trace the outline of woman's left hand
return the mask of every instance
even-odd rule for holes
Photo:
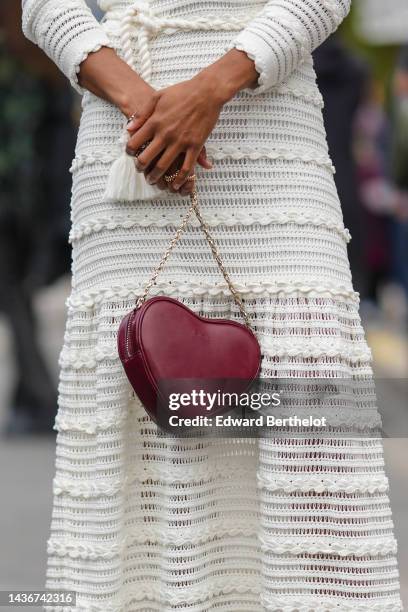
[[[211,167],[205,156],[204,144],[217,122],[225,100],[213,81],[202,72],[193,78],[158,91],[159,96],[154,111],[144,123],[138,120],[137,115],[128,126],[128,130],[131,135],[128,141],[126,150],[129,155],[134,155],[143,144],[150,141],[148,145],[137,157],[135,161],[137,169],[145,173],[147,180],[151,185],[162,181],[165,174],[171,174],[168,170],[175,166],[176,161],[183,160],[177,176],[171,184],[171,191],[178,191],[186,182],[189,176],[194,173],[194,168],[197,161],[205,167]]]

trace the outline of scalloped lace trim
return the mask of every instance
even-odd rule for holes
[[[231,475],[238,476],[245,473],[245,468],[242,464],[236,465],[225,459],[222,470],[217,465],[192,468],[184,464],[178,469],[175,465],[169,466],[168,472],[163,468],[155,470],[153,466],[147,466],[142,476],[135,470],[125,478],[107,482],[94,480],[85,482],[66,477],[56,476],[53,481],[53,491],[55,495],[67,495],[86,499],[104,496],[110,497],[115,495],[126,487],[128,483],[136,481],[142,482],[147,479],[158,479],[160,483],[183,484],[196,482],[222,476],[227,472]],[[388,479],[384,477],[363,476],[329,477],[307,477],[303,475],[290,475],[277,478],[265,478],[257,474],[257,480],[258,488],[270,491],[282,491],[286,493],[300,492],[305,493],[313,492],[320,493],[366,493],[373,494],[378,492],[383,493],[389,490]]]
[[[271,356],[284,357],[290,357],[313,358],[318,359],[324,357],[333,358],[338,357],[342,357],[352,363],[359,362],[371,362],[372,358],[372,354],[371,350],[365,343],[361,343],[354,345],[341,339],[305,338],[295,340],[291,338],[275,338],[270,336],[264,337],[258,333],[258,339],[263,353]]]
[[[288,94],[292,96],[314,104],[320,108],[324,108],[324,101],[323,97],[317,88],[308,88],[299,86],[295,87],[286,84],[282,84],[277,87],[271,88],[270,93],[274,93],[275,92],[283,95]]]
[[[126,479],[116,479],[115,481],[105,482],[106,481],[98,482],[97,480],[85,482],[76,480],[71,478],[67,478],[56,476],[53,481],[53,493],[56,495],[66,494],[72,497],[78,497],[86,499],[103,496],[110,497],[116,495],[119,491],[123,490],[126,485]]]
[[[85,166],[94,164],[99,162],[105,164],[109,164],[116,160],[118,156],[119,148],[108,151],[104,150],[98,151],[93,151],[93,153],[78,153],[72,161],[69,171],[73,173],[78,170]]]
[[[367,599],[366,601],[347,601],[340,599],[331,599],[326,601],[318,600],[306,602],[307,600],[306,596],[303,600],[296,600],[289,596],[283,597],[262,597],[262,606],[267,610],[283,612],[331,612],[335,611],[342,612],[399,612],[403,610],[401,602],[380,602],[376,600]]]
[[[259,333],[258,338],[263,354],[274,357],[302,358],[306,359],[333,358],[340,357],[351,363],[369,363],[373,360],[371,351],[366,344],[357,346],[340,339],[334,340],[321,338],[313,340],[309,338],[295,341],[291,338],[283,338],[263,337]],[[87,368],[91,369],[104,360],[119,360],[117,349],[98,346],[92,350],[86,349],[82,350],[63,348],[60,354],[59,363],[61,367],[73,367],[74,369]]]
[[[360,295],[352,289],[343,285],[336,286],[328,284],[322,285],[308,285],[301,282],[294,283],[255,280],[243,282],[234,282],[235,287],[239,293],[246,297],[272,295],[277,296],[282,295],[286,296],[299,295],[314,298],[326,297],[331,298],[345,298],[358,304]],[[66,300],[66,307],[74,309],[91,309],[99,304],[112,301],[120,301],[138,297],[144,287],[144,282],[139,285],[122,285],[104,289],[93,290],[85,292],[72,293]],[[229,296],[230,292],[225,282],[212,283],[204,281],[197,281],[193,280],[177,282],[166,281],[159,279],[151,290],[151,295],[164,294],[168,296],[218,296],[222,295]]]
[[[301,226],[311,226],[336,231],[348,243],[351,238],[350,232],[340,223],[335,223],[317,215],[279,214],[267,211],[239,211],[232,212],[207,213],[204,218],[209,226],[214,227],[221,225],[232,226],[239,224],[246,226],[257,224],[264,225],[275,224],[279,225],[294,224]],[[132,214],[117,216],[94,218],[79,224],[71,230],[69,237],[71,243],[91,234],[100,232],[104,230],[114,230],[118,228],[129,229],[136,226],[147,227],[152,226],[163,227],[169,225],[178,225],[183,217],[175,212],[157,212],[153,210],[151,212],[142,214],[136,212]],[[193,219],[190,223],[195,226],[199,226],[198,219]]]
[[[119,416],[114,414],[110,416],[93,415],[88,417],[82,417],[77,415],[73,416],[66,416],[59,412],[55,418],[53,429],[57,431],[77,431],[89,434],[94,434],[99,431],[105,431],[111,429],[120,429],[126,424],[126,415],[124,414]]]
[[[145,585],[139,580],[137,584],[137,589],[126,589],[127,593],[126,599],[130,602],[153,601],[158,602],[162,602],[167,610],[169,604],[173,606],[186,605],[191,605],[206,601],[222,594],[226,595],[233,594],[244,594],[251,593],[255,595],[259,594],[259,585],[254,583],[252,576],[245,577],[221,576],[213,575],[211,578],[211,587],[205,584],[199,583],[190,584],[187,588],[182,589],[178,588],[174,589],[168,588],[164,590],[149,583]],[[129,607],[112,608],[121,612],[126,612],[132,609],[132,605]],[[112,609],[108,606],[104,606],[102,609],[105,612]]]
[[[254,529],[230,528],[228,521],[217,521],[216,528],[209,528],[207,534],[193,539],[187,535],[171,537],[169,530],[156,537],[146,529],[140,529],[137,536],[131,535],[126,536],[120,543],[92,544],[75,544],[71,541],[67,542],[56,538],[48,539],[47,552],[59,556],[68,556],[72,558],[93,559],[111,559],[122,554],[126,547],[131,544],[156,543],[163,546],[172,545],[179,545],[196,543],[224,535],[231,536],[250,536],[254,534]],[[270,543],[260,536],[261,548],[263,552],[272,552],[276,554],[288,554],[292,555],[307,554],[319,554],[338,555],[342,557],[353,556],[361,557],[370,556],[386,556],[397,552],[397,544],[394,537],[376,538],[371,541],[346,540],[321,538],[309,540],[302,535],[303,541],[287,538],[283,539],[275,538]]]
[[[306,477],[303,475],[284,476],[277,478],[265,478],[258,474],[257,478],[258,488],[270,491],[276,491],[281,490],[286,493],[299,492],[334,493],[340,492],[349,493],[365,493],[386,492],[389,486],[387,477],[383,476],[378,477],[374,477],[370,475],[362,476],[330,477]]]
[[[75,608],[70,608],[55,606],[44,606],[45,612],[128,612],[130,609],[133,612],[145,612],[147,606],[142,602],[145,600],[140,600],[137,605],[137,597],[133,597],[130,594],[127,599],[121,599],[121,605],[103,604],[99,605],[91,604],[80,604],[78,595]],[[148,598],[149,603],[148,612],[162,612],[164,608],[162,603],[166,604],[167,600],[164,598],[153,598],[152,595]],[[246,598],[249,593],[240,593],[240,599],[242,599],[244,605],[246,605]],[[191,610],[191,612],[195,612],[198,610],[201,612],[205,609],[201,607],[201,603],[199,608],[195,606]],[[259,601],[259,594],[256,599]],[[151,587],[149,587],[149,591],[151,592]],[[223,592],[218,595],[222,596]],[[193,605],[198,602],[193,602]],[[139,607],[140,604],[144,607]]]
[[[63,415],[61,410],[56,416],[53,428],[57,431],[76,431],[92,435],[99,431],[116,430],[125,427],[127,416],[123,414],[119,416],[115,415],[110,416],[94,415],[86,417],[76,415],[72,416]],[[362,430],[372,430],[373,428],[380,427],[382,423],[381,416],[374,410],[368,417],[366,411],[356,414],[352,408],[350,415],[343,414],[344,409],[342,409],[342,414],[331,414],[329,422],[331,427],[347,427]],[[315,417],[319,417],[319,412],[315,412]],[[326,414],[321,415],[326,417]]]
[[[345,604],[342,602],[340,607],[339,600],[334,600],[331,604],[316,606],[312,603],[312,607],[308,607],[298,602],[290,603],[288,598],[285,605],[277,607],[279,602],[273,603],[274,600],[270,600],[271,603],[264,601],[263,605],[264,609],[282,612],[331,612],[335,611],[348,612],[398,612],[403,611],[402,604],[384,604],[380,603],[376,604],[363,604],[359,603],[351,604]],[[78,612],[123,612],[128,609],[125,603],[125,607],[99,606],[78,606],[74,609]],[[65,612],[64,608],[51,608],[55,612]],[[50,610],[50,608],[45,607],[45,610]],[[132,599],[128,601],[130,606],[130,601],[135,601]]]
[[[230,521],[217,520],[216,525],[210,526],[195,532],[193,537],[188,533],[180,534],[179,530],[171,532],[168,528],[157,534],[139,525],[137,535],[128,535],[118,544],[107,543],[103,544],[74,544],[72,540],[66,541],[59,538],[49,538],[47,546],[48,554],[54,554],[61,557],[66,556],[73,558],[92,559],[111,559],[120,555],[128,545],[141,544],[155,544],[159,546],[179,546],[203,543],[226,537],[253,537],[256,533],[256,529],[251,527],[231,527]]]
[[[353,600],[352,602],[338,599],[333,599],[322,602],[322,600],[311,600],[310,603],[304,603],[306,598],[301,601],[293,599],[291,596],[273,598],[261,597],[261,604],[265,610],[284,612],[390,612],[401,612],[403,609],[401,602],[390,603],[384,602],[379,602],[377,598],[371,602],[367,599],[364,603]],[[131,603],[138,599],[129,593],[126,600],[120,600],[123,602],[118,605],[100,604],[102,605],[88,604],[82,604],[78,602],[74,612],[124,612],[131,608]],[[66,612],[66,609],[62,608],[45,606],[44,610],[51,610],[54,612]],[[161,603],[161,599],[155,599],[154,601]],[[259,589],[254,594],[259,595]],[[149,587],[149,593],[151,594],[151,587]],[[226,591],[222,589],[222,595]],[[149,601],[153,601],[151,595]],[[247,593],[248,591],[240,593],[242,594]]]
[[[255,147],[244,144],[238,147],[234,145],[213,145],[209,143],[207,146],[207,153],[215,160],[220,160],[228,158],[238,160],[247,158],[253,160],[258,160],[264,158],[274,160],[281,159],[287,161],[299,161],[307,163],[312,163],[329,169],[334,173],[335,169],[329,156],[317,153],[310,153],[310,149],[303,149],[300,147],[294,147],[290,150],[282,148],[271,149],[270,147]],[[111,163],[118,157],[118,148],[108,150],[94,151],[91,153],[78,153],[73,160],[69,171],[72,173],[85,166],[94,164],[98,162],[103,163]]]
[[[358,557],[371,556],[385,556],[389,554],[395,554],[397,551],[397,544],[394,537],[382,538],[375,537],[371,541],[367,541],[362,542],[357,539],[352,540],[339,538],[335,539],[319,538],[309,539],[302,535],[303,541],[299,542],[298,539],[280,539],[275,537],[270,541],[260,536],[261,548],[263,552],[272,552],[276,554],[290,554],[294,555],[305,554],[327,554],[331,555],[336,554],[342,557],[353,555]]]
[[[311,153],[309,149],[294,146],[290,150],[283,148],[276,148],[271,150],[270,147],[254,147],[244,144],[238,147],[234,145],[214,146],[210,144],[207,147],[207,153],[216,160],[228,158],[237,159],[241,159],[248,158],[253,160],[257,160],[263,158],[272,159],[283,159],[287,161],[301,161],[307,163],[313,163],[327,168],[335,172],[335,169],[330,158],[327,154],[320,154],[316,152]]]
[[[85,499],[103,496],[112,496],[125,489],[127,485],[133,482],[143,483],[147,480],[156,480],[160,483],[160,487],[163,483],[176,484],[186,484],[207,482],[216,477],[228,480],[231,476],[238,477],[253,473],[255,457],[253,452],[247,452],[241,451],[240,459],[238,463],[231,461],[227,457],[223,457],[221,462],[215,462],[210,465],[206,464],[199,464],[192,466],[185,463],[162,465],[157,466],[153,463],[145,462],[143,470],[134,468],[125,478],[118,478],[107,481],[103,480],[82,481],[74,478],[57,475],[53,480],[53,491],[55,495],[68,495],[72,497],[80,497]]]

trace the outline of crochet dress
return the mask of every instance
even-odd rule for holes
[[[188,198],[163,192],[156,200],[108,201],[103,196],[110,167],[122,150],[123,116],[116,107],[88,92],[83,92],[83,111],[72,169],[72,290],[67,302],[66,338],[61,352],[53,515],[48,547],[47,588],[75,590],[77,605],[63,609],[81,612],[233,612],[339,610],[352,612],[401,610],[396,549],[380,440],[362,437],[313,439],[264,436],[258,438],[172,438],[161,435],[132,393],[117,355],[116,336],[121,318],[131,309],[190,203]],[[341,23],[349,8],[350,0],[99,0],[106,17],[98,24],[83,0],[23,0],[23,26],[26,36],[42,47],[78,89],[77,72],[87,54],[104,46],[112,47],[157,89],[189,78],[235,46],[254,60],[260,76],[256,89],[240,91],[225,107],[206,145],[215,167],[209,171],[197,168],[197,185],[202,212],[211,229],[236,287],[242,294],[263,351],[262,377],[351,379],[371,374],[371,360],[358,313],[358,296],[353,290],[346,247],[350,235],[344,227],[322,120],[322,100],[316,85],[311,53]],[[240,319],[239,313],[199,228],[193,221],[152,292],[173,296],[204,316]]]

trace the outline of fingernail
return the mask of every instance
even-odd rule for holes
[[[132,131],[136,126],[136,121],[133,119],[127,124],[126,128],[128,131]]]
[[[179,190],[181,185],[176,183],[175,184],[174,182],[173,187],[175,190]]]
[[[150,184],[154,184],[155,180],[153,176],[148,175],[146,178],[147,182]]]

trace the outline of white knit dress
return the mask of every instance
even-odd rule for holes
[[[189,198],[163,193],[156,201],[105,202],[103,196],[110,166],[120,153],[124,116],[112,105],[85,91],[83,111],[73,166],[72,215],[73,276],[64,345],[61,353],[54,506],[48,549],[47,587],[77,591],[77,612],[146,612],[373,611],[401,611],[394,535],[380,440],[362,438],[313,440],[266,437],[258,439],[171,439],[160,435],[132,394],[115,349],[119,320],[130,310],[186,210]],[[263,377],[353,378],[371,373],[370,356],[358,313],[358,297],[353,290],[346,248],[349,235],[343,224],[322,118],[322,101],[316,83],[310,52],[335,30],[349,9],[349,0],[99,0],[106,16],[99,25],[82,0],[24,0],[23,28],[27,36],[43,48],[79,90],[76,78],[80,61],[103,45],[115,47],[156,88],[188,79],[234,46],[249,53],[260,74],[258,88],[239,92],[225,107],[206,145],[215,166],[210,172],[197,168],[200,203],[237,288],[242,292],[263,350]],[[192,223],[154,290],[177,298],[202,315],[239,319],[239,314],[197,225]]]

